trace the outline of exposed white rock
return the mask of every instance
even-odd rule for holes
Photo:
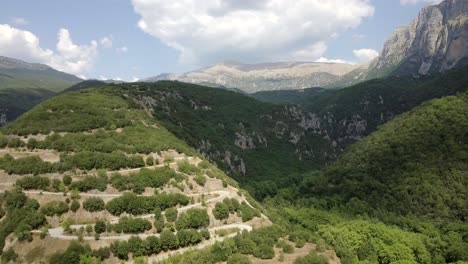
[[[299,62],[280,62],[276,63],[251,64],[231,63],[226,63],[218,64],[202,69],[190,72],[179,74],[164,74],[146,79],[145,81],[176,80],[185,82],[227,87],[228,88],[237,88],[248,93],[267,90],[296,89],[300,89],[314,87],[323,87],[339,79],[339,77],[359,67],[358,65],[339,63]]]
[[[453,68],[464,58],[468,56],[468,0],[446,0],[437,5],[424,7],[420,12],[417,18],[407,25],[399,27],[390,38],[386,41],[383,49],[378,58],[372,63],[371,67],[375,70],[383,72],[391,70],[397,66],[395,74],[427,74],[433,72],[441,72]]]

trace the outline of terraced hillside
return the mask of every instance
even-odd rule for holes
[[[260,199],[274,194],[278,185],[288,185],[303,172],[321,166],[334,159],[336,152],[326,134],[316,131],[313,121],[297,106],[287,106],[264,103],[244,95],[230,91],[177,82],[161,81],[153,84],[144,83],[130,84],[123,84],[118,86],[122,94],[129,96],[134,102],[160,120],[164,126],[221,168],[242,184],[248,184],[247,189]]]
[[[284,246],[290,254],[289,264],[297,257],[306,256],[315,246],[307,242],[305,249],[294,253],[290,250],[292,242],[287,242],[287,234],[284,229],[272,224],[257,203],[230,178],[163,127],[161,123],[142,110],[117,89],[109,87],[66,93],[48,100],[3,128],[0,137],[0,159],[1,205],[0,242],[3,248],[2,261],[14,260],[20,263],[82,263],[84,259],[114,263],[126,260],[136,263],[141,260],[158,262],[175,255],[194,249],[202,249],[211,253],[205,255],[217,261],[225,261],[229,258],[273,259]],[[235,243],[233,249],[221,257],[217,255],[225,243]],[[324,255],[331,259],[337,259],[332,251],[325,251]]]

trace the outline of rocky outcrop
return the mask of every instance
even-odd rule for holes
[[[1,127],[7,124],[8,123],[7,114],[5,110],[0,109],[0,127]]]
[[[260,91],[273,90],[300,89],[314,87],[326,87],[331,83],[335,82],[342,76],[356,69],[357,65],[337,63],[301,62],[288,62],[253,64],[248,64],[234,63],[230,62],[215,65],[202,69],[186,73],[178,74],[170,74],[166,73],[158,76],[146,79],[145,81],[152,82],[162,80],[176,80],[191,83],[230,88],[236,88],[248,93],[252,93]]]
[[[427,74],[437,72],[442,72],[455,67],[460,64],[466,64],[465,60],[468,55],[468,0],[446,0],[438,5],[430,6],[423,8],[416,19],[415,19],[408,25],[398,28],[395,32],[385,43],[384,47],[379,56],[372,64],[369,73],[369,77],[376,77],[388,74],[402,75],[409,74]]]

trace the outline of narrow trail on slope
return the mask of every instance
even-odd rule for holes
[[[175,157],[173,162],[169,163],[165,163],[151,166],[147,166],[136,168],[116,170],[114,171],[107,171],[106,173],[108,177],[114,173],[119,173],[125,175],[129,174],[133,172],[137,172],[141,170],[142,169],[149,169],[162,168],[166,166],[176,166],[178,163],[178,161],[188,160],[189,162],[192,160],[196,159],[196,157]],[[94,174],[92,173],[89,173],[85,174],[70,175],[72,178],[77,177],[77,178],[89,176],[94,176]],[[0,186],[11,186],[15,185],[16,181],[14,182],[2,182],[1,181]],[[44,194],[52,195],[56,194],[60,194],[63,195],[63,193],[51,192],[41,191],[37,191],[38,193],[41,192]],[[95,194],[97,195],[101,195],[101,197],[117,197],[113,195],[115,194],[110,194],[107,196],[100,194]],[[22,191],[25,193],[36,194],[35,191]],[[4,193],[6,191],[4,190],[0,190],[0,193]],[[87,196],[87,193],[83,193],[84,195],[82,196]]]
[[[189,195],[190,196],[197,196],[214,194],[218,194],[219,196],[211,198],[206,200],[206,203],[212,203],[224,200],[225,198],[230,197],[230,192],[221,190],[216,191],[205,192]],[[72,239],[76,239],[76,236],[68,235],[63,235],[64,229],[60,227],[49,229],[49,235],[55,238],[66,239],[63,237],[71,237]],[[193,208],[202,207],[202,203],[193,204],[178,208],[176,209],[180,213],[186,211]],[[147,215],[134,216],[134,218],[139,218],[146,219],[154,217],[154,214],[145,214]],[[81,228],[81,227],[86,228],[87,224],[81,225],[71,225],[70,228],[77,230]],[[41,192],[32,191],[30,192],[24,192],[31,194],[37,194]],[[118,220],[114,220],[109,223],[114,224],[118,223]],[[56,195],[64,195],[61,193],[50,193]],[[115,196],[121,196],[124,194],[117,194]],[[124,235],[120,236],[124,238]],[[113,236],[116,237],[121,237],[119,236]],[[100,237],[103,239],[105,237]]]
[[[245,230],[249,232],[253,229],[252,226],[246,224],[240,223],[235,223],[233,224],[219,226],[215,227],[207,228],[211,235],[215,234],[216,231],[229,229],[233,228],[237,228],[241,231]],[[137,236],[143,239],[152,236],[160,237],[160,234],[157,233],[153,234],[125,234],[109,236],[100,236],[99,240],[127,240],[131,238],[129,237]],[[49,229],[49,235],[53,238],[65,240],[78,240],[78,237],[75,235],[63,235],[64,229],[60,227],[59,228]],[[82,240],[95,240],[95,236],[84,236]],[[35,233],[39,233],[41,231],[32,231]],[[178,232],[172,232],[175,234]]]
[[[206,228],[210,234],[210,239],[203,241],[196,245],[179,249],[175,251],[164,252],[148,258],[153,262],[159,262],[173,255],[183,253],[192,250],[205,248],[231,237],[235,236],[237,232],[222,236],[216,234],[217,231],[237,228],[240,231],[245,231],[249,232],[253,230],[253,226],[243,223],[235,223],[231,224]],[[226,198],[238,198],[232,192],[225,190],[214,190],[199,193],[185,194],[189,197],[195,197],[217,195],[217,196],[207,199],[203,203],[210,204],[223,201]],[[156,165],[137,168],[119,170],[106,172],[108,176],[114,173],[119,173],[123,175],[128,175],[133,172],[137,172],[145,168],[150,169],[161,168],[167,166],[172,167],[177,166],[178,162],[183,160],[196,161],[197,157],[174,157],[174,161],[170,163],[165,163]],[[134,236],[138,236],[142,239],[152,236],[160,237],[160,234],[123,234],[104,236],[100,236],[99,239],[104,241],[127,240]],[[48,235],[53,238],[70,241],[79,239],[76,235],[65,235],[62,227],[48,229]],[[121,197],[124,193],[113,194],[103,193],[84,193],[78,194],[83,197],[101,197],[114,198]],[[42,195],[63,196],[64,192],[54,192],[35,190],[23,190],[24,194],[37,195]],[[207,207],[200,202],[177,208],[178,214],[193,208]],[[72,225],[69,227],[74,230],[78,230],[82,228],[86,228],[88,224]],[[132,217],[136,218],[147,219],[154,217],[154,214],[146,214]],[[82,239],[86,241],[96,240],[94,236],[84,236]],[[86,174],[70,175],[73,177],[84,177],[93,175],[95,174]],[[13,186],[16,182],[5,182],[0,184],[6,186]],[[112,224],[118,223],[118,218],[109,222]],[[33,229],[32,233],[40,233],[41,231]],[[151,194],[143,194],[137,196],[151,196]],[[249,206],[254,208],[246,199],[245,201]],[[0,193],[5,192],[0,189]]]

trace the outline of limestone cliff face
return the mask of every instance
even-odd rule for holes
[[[438,5],[430,6],[423,8],[416,19],[415,19],[408,25],[400,27],[396,31],[386,42],[383,49],[380,54],[371,65],[368,77],[377,77],[389,74],[426,74],[445,71],[455,67],[460,64],[466,63],[465,59],[468,55],[468,0],[445,0]]]

